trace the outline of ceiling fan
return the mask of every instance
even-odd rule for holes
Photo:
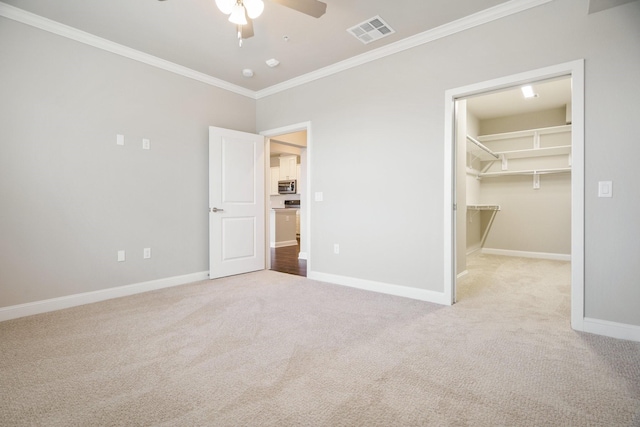
[[[229,15],[229,21],[236,24],[239,42],[242,47],[242,40],[249,38],[254,36],[253,25],[252,20],[260,16],[264,8],[263,0],[215,0],[217,7],[225,14]],[[271,1],[316,18],[321,17],[326,11],[327,4],[318,0],[271,0]]]

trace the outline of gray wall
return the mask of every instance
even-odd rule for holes
[[[468,117],[466,100],[461,100],[456,102],[455,115],[456,161],[455,193],[457,209],[455,216],[456,250],[456,275],[466,271],[467,224],[467,211],[466,207],[467,195],[467,171],[466,167],[467,161],[467,151],[466,147],[467,143],[468,128],[467,121]]]
[[[467,209],[465,226],[466,230],[466,246],[462,246],[458,242],[457,255],[459,258],[464,250],[466,255],[480,248],[482,241],[483,228],[481,219],[490,217],[492,211],[468,211]],[[464,176],[466,197],[465,204],[481,204],[480,191],[481,181],[473,174],[466,174],[466,167]],[[475,137],[479,135],[480,122],[477,117],[467,110],[465,137],[468,135]],[[479,171],[482,165],[481,160],[467,153],[466,164],[474,170]],[[459,103],[466,102],[465,99],[457,102]],[[464,148],[466,150],[466,144],[466,140]]]
[[[0,17],[0,307],[7,306],[208,270],[208,125],[255,132],[255,101]],[[116,254],[121,248],[127,251],[126,263],[116,263]],[[141,150],[141,138],[150,138],[151,151]],[[152,248],[152,259],[142,260],[143,247]],[[117,133],[126,135],[125,146],[116,146]]]
[[[535,252],[550,254],[561,254],[570,255],[571,249],[571,174],[556,174],[554,175],[541,175],[540,180],[540,188],[533,190],[533,176],[516,176],[496,178],[483,178],[481,186],[482,202],[501,205],[501,211],[497,212],[483,248],[514,251]]]
[[[566,125],[566,107],[561,107],[534,113],[528,113],[506,117],[482,120],[480,123],[480,131],[479,135],[485,135],[509,132],[520,130]]]
[[[540,189],[533,189],[533,176],[504,176],[496,178],[483,178],[480,182],[480,203],[501,205],[501,210],[496,215],[483,248],[504,250],[571,255],[571,174],[565,174],[540,176]],[[565,124],[565,109],[561,108],[528,114],[524,114],[480,121],[480,129],[490,129],[487,133],[491,134],[545,127],[561,126]],[[567,154],[529,159],[513,159],[509,161],[509,170],[517,170],[555,168],[564,168],[569,166]],[[515,144],[516,149],[533,149],[533,136],[513,139],[483,142],[487,147],[495,151],[510,150],[510,144]],[[571,133],[564,133],[540,135],[540,147],[546,147],[571,144]],[[500,161],[494,163],[488,171],[501,171]]]
[[[250,131],[272,129],[310,120],[312,124],[312,191],[324,191],[324,202],[312,202],[311,269],[315,271],[437,291],[443,291],[443,200],[444,94],[445,90],[581,58],[586,59],[585,166],[585,314],[589,317],[640,326],[640,293],[635,266],[640,248],[640,205],[635,184],[640,147],[636,127],[637,95],[640,91],[640,1],[587,16],[588,0],[560,0],[271,96],[257,102],[4,19],[0,23],[0,307],[207,270],[207,125]],[[600,200],[596,195],[598,180],[614,181],[614,198]],[[152,151],[146,152],[138,148],[141,137],[151,138]],[[114,144],[116,132],[127,136],[127,145],[119,147]],[[127,262],[115,262],[116,250],[127,249]],[[153,259],[142,261],[142,247],[152,247]],[[333,255],[333,243],[340,243],[340,255]]]
[[[640,248],[640,204],[635,184],[640,151],[635,114],[640,90],[640,2],[635,2],[588,16],[588,0],[559,0],[299,87],[258,100],[258,130],[267,130],[308,120],[312,121],[311,179],[313,191],[324,191],[324,202],[311,202],[311,270],[443,292],[443,276],[444,94],[446,90],[534,69],[584,58],[586,66],[585,161],[585,315],[589,317],[640,326],[640,293],[635,265]],[[614,198],[596,198],[598,180],[614,180]],[[332,243],[340,243],[340,255],[332,254]]]

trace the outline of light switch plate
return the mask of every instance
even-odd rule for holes
[[[117,134],[117,138],[116,141],[117,145],[119,145],[123,146],[124,144],[124,135],[120,134]]]
[[[315,192],[314,197],[315,195],[314,199],[316,202],[320,202],[323,201],[323,193],[321,192]]]
[[[598,186],[598,197],[603,198],[611,198],[612,196],[612,181],[599,181]]]
[[[117,253],[117,261],[120,262],[124,262],[126,258],[125,257],[125,251],[123,250],[119,250]]]

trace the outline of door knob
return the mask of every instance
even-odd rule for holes
[[[213,208],[212,209],[211,207],[210,212],[214,212],[214,213],[218,212],[222,212],[225,210],[223,209],[219,209],[215,207]]]

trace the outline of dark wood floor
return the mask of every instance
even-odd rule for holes
[[[306,260],[298,259],[298,256],[300,249],[298,240],[298,245],[278,248],[271,248],[271,270],[302,276],[306,276]]]

